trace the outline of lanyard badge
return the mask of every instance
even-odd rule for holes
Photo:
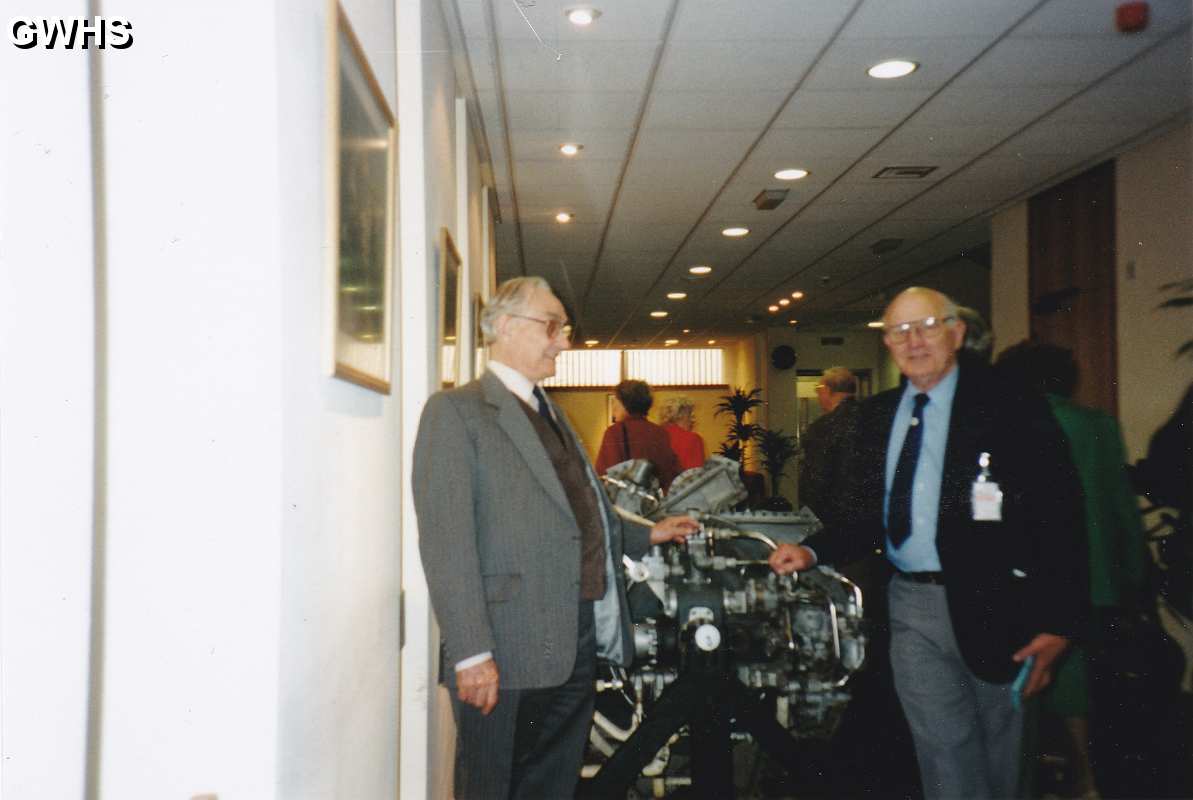
[[[979,455],[978,462],[981,471],[973,483],[971,492],[972,520],[977,521],[1002,521],[1002,504],[1003,494],[997,482],[991,480],[989,468],[992,459],[988,452],[983,452]]]

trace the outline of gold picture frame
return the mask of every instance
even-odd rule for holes
[[[396,212],[395,207],[397,122],[342,7],[337,4],[335,42],[332,50],[335,67],[332,83],[333,147],[332,167],[334,171],[331,227],[334,245],[333,375],[385,395],[391,393],[393,311],[391,301],[395,251]]]
[[[461,286],[462,260],[447,227],[441,229],[438,251],[439,303],[439,340],[441,356],[441,385],[445,388],[455,385],[460,374],[461,349],[459,345],[459,325],[461,317]]]

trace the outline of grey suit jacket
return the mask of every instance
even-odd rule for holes
[[[454,663],[487,650],[494,652],[503,689],[537,688],[562,684],[571,673],[576,655],[580,568],[580,531],[563,488],[546,451],[518,399],[491,373],[464,386],[432,395],[424,409],[414,450],[413,491],[419,527],[419,549],[446,650],[445,678],[454,685]],[[636,556],[649,548],[649,531],[637,525],[622,526],[590,466],[588,474],[600,501],[606,538],[607,592],[594,606],[599,656],[626,666],[633,657],[632,635],[620,565],[623,548]],[[584,451],[563,414],[555,409],[557,419],[579,453]]]

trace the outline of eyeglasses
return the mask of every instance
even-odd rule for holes
[[[510,316],[540,323],[546,325],[546,333],[549,338],[553,339],[562,334],[567,340],[571,340],[573,332],[573,326],[569,323],[554,318],[542,319],[535,317],[519,314],[510,314]]]
[[[885,327],[884,335],[891,343],[901,343],[907,340],[913,330],[919,332],[924,339],[937,339],[943,332],[946,325],[950,325],[956,321],[956,317],[951,315],[943,317],[930,316],[922,319]]]

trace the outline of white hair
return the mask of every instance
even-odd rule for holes
[[[480,325],[486,344],[492,344],[497,335],[495,325],[499,316],[514,314],[524,309],[531,294],[536,290],[552,291],[548,281],[535,275],[510,279],[501,284],[494,295],[484,306],[480,315]]]

